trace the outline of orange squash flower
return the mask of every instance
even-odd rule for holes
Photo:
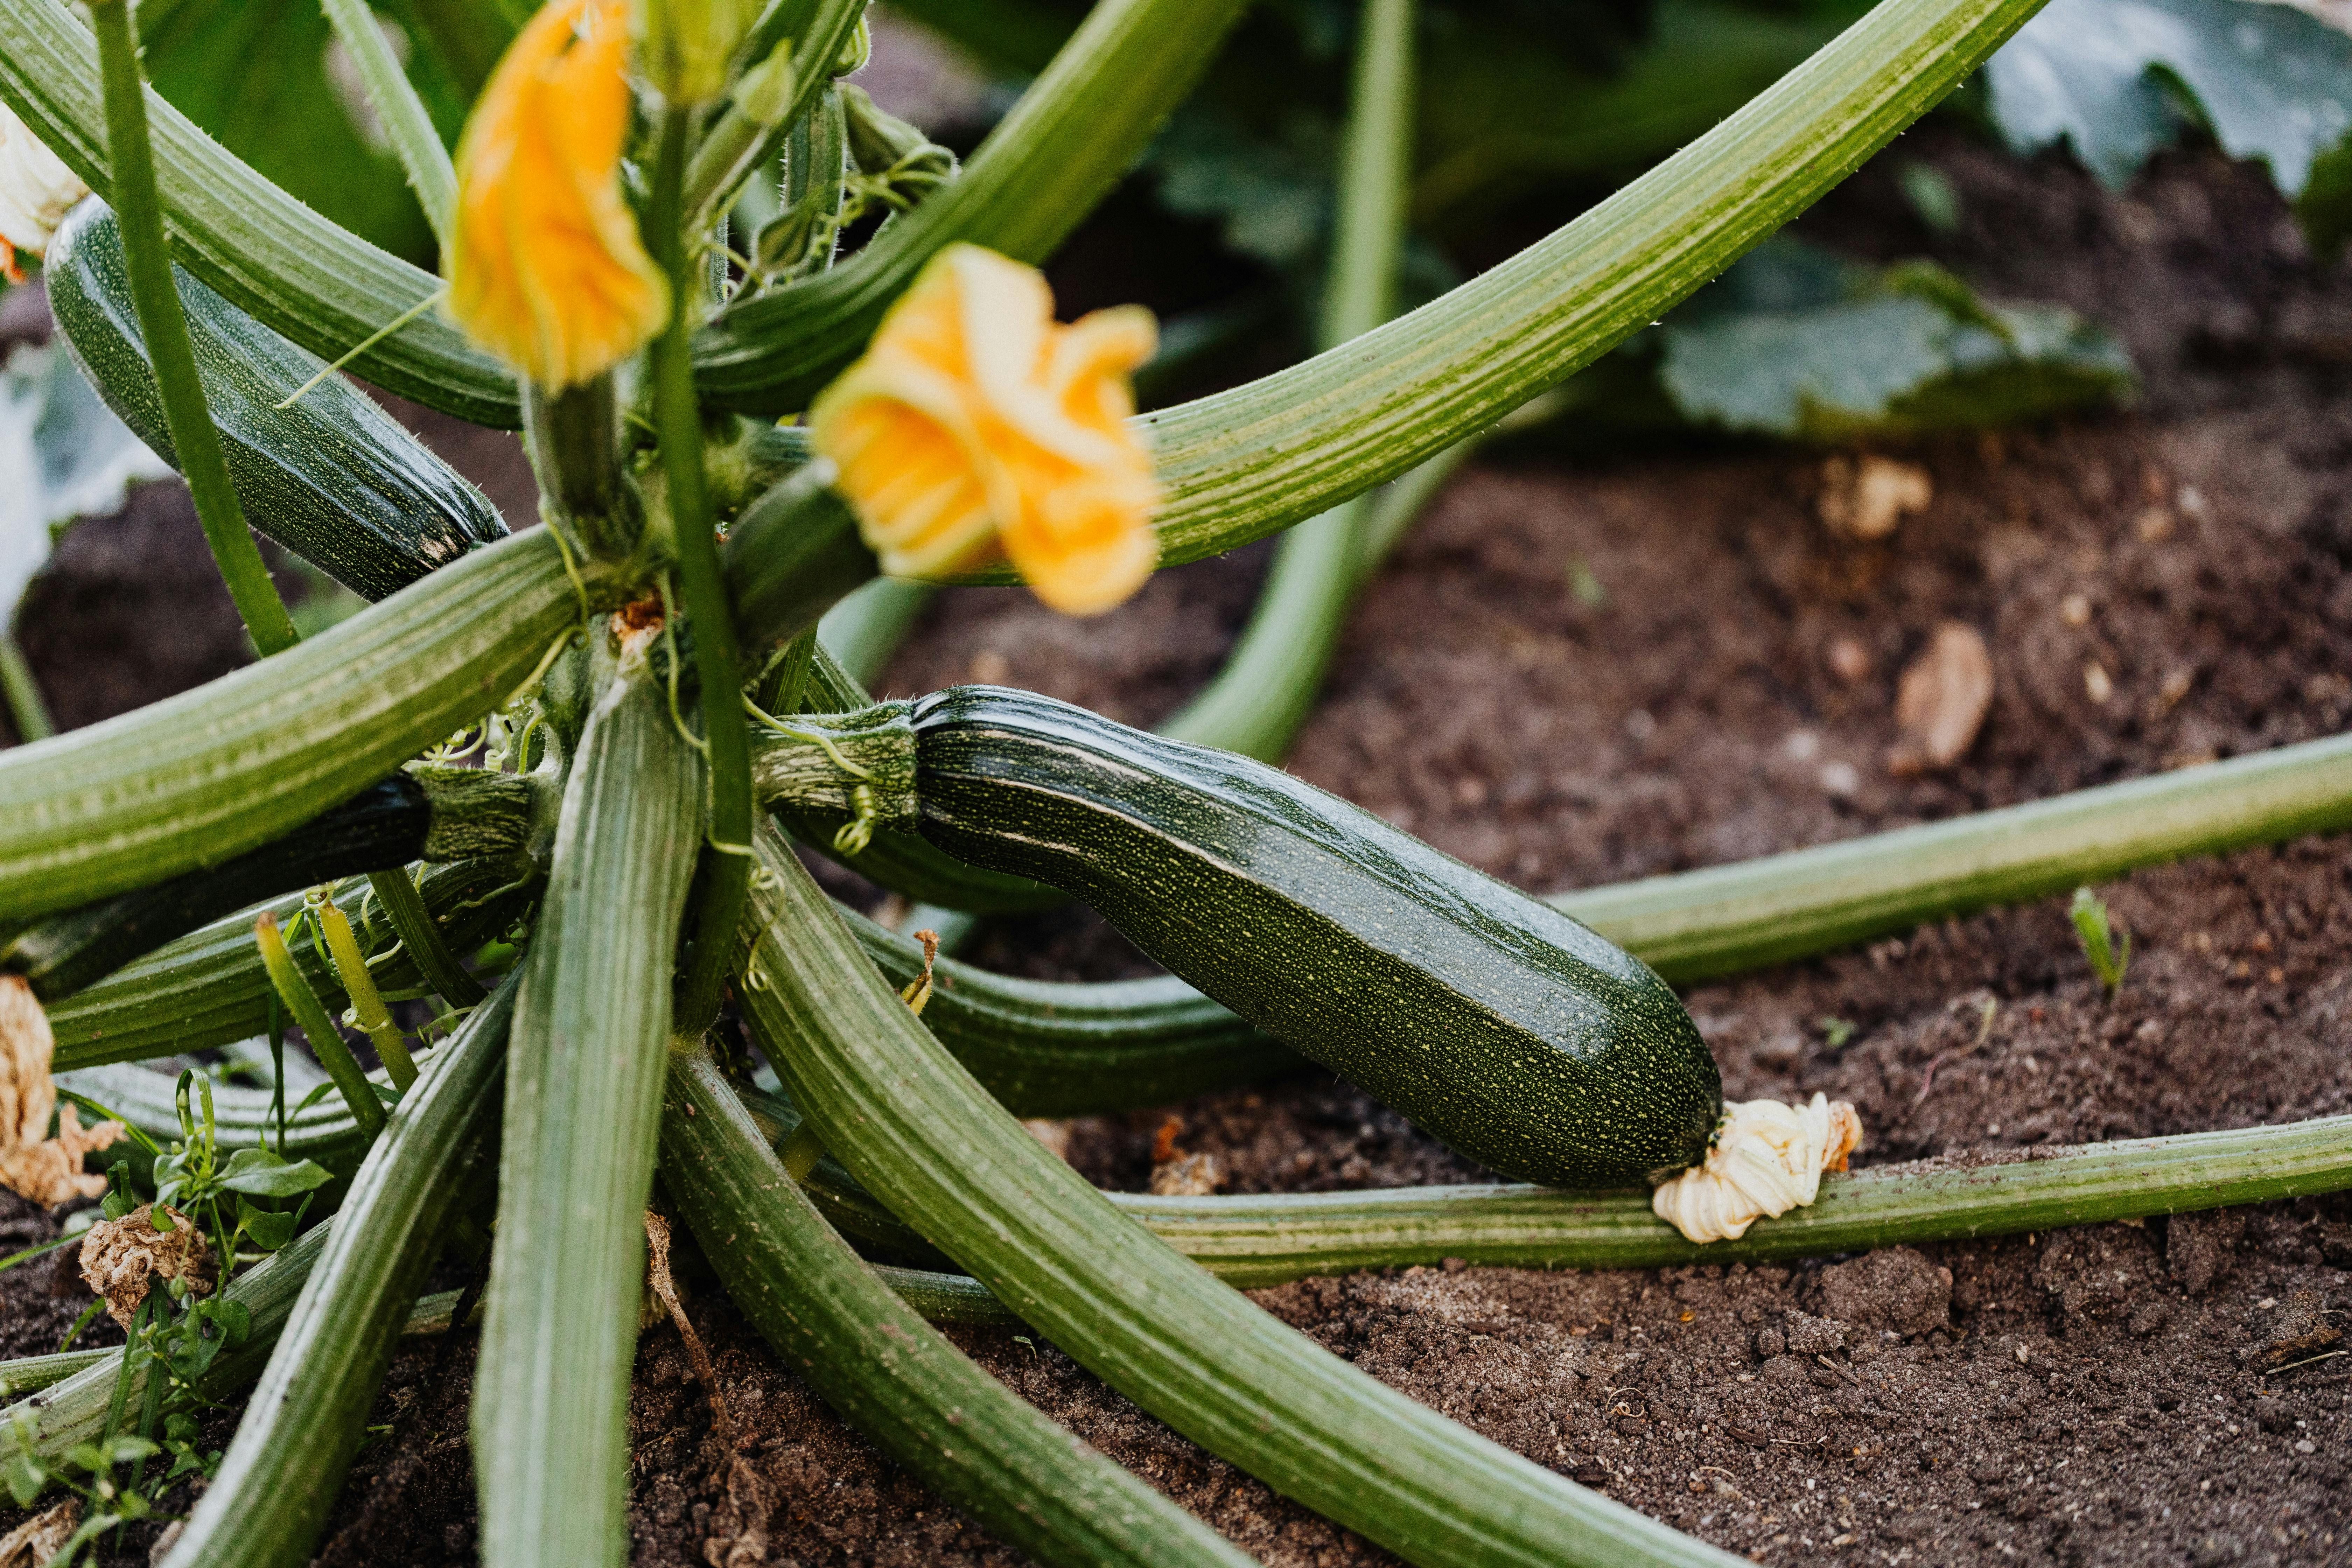
[[[838,466],[837,489],[849,500],[886,574],[936,577],[1004,556],[1045,604],[1068,615],[1097,615],[1129,598],[1156,566],[1159,548],[1150,520],[1160,496],[1146,444],[1127,420],[1133,411],[1130,374],[1154,352],[1157,330],[1149,310],[1129,306],[1094,312],[1066,327],[1053,321],[1051,292],[1037,270],[972,245],[952,246],[935,258],[885,318],[866,354],[816,399],[808,417],[814,447]]]
[[[557,0],[535,15],[503,57],[470,115],[456,155],[458,192],[454,235],[444,261],[451,314],[469,335],[551,392],[589,380],[625,358],[662,329],[671,306],[667,280],[647,255],[620,187],[618,169],[629,117],[628,19],[625,0]]]

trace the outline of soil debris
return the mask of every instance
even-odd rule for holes
[[[0,1541],[0,1568],[45,1568],[78,1529],[82,1515],[80,1500],[69,1497],[10,1530]]]
[[[1852,541],[1877,541],[1893,533],[1903,515],[1923,511],[1933,502],[1934,488],[1929,471],[1920,465],[1865,453],[1858,457],[1833,456],[1824,460],[1821,468],[1822,489],[1817,504],[1819,515],[1833,534]]]
[[[1994,667],[1981,633],[1957,620],[1938,624],[1922,653],[1904,670],[1898,689],[1895,717],[1905,737],[1887,755],[1888,770],[1900,777],[1948,768],[1963,758],[1973,745],[1994,698]]]

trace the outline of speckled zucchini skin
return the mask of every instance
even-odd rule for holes
[[[1367,1089],[1461,1152],[1506,1175],[1555,1186],[1625,1186],[1698,1161],[1722,1107],[1719,1072],[1684,1006],[1650,968],[1575,921],[1272,766],[1141,732],[1033,693],[966,686],[928,696],[915,707],[923,837],[974,865],[1034,878],[1086,901],[1152,957],[1244,1018]]]
[[[285,410],[275,406],[317,374],[324,363],[244,314],[200,281],[174,268],[207,404],[218,426],[235,488],[251,525],[370,601],[382,599],[463,554],[508,536],[492,505],[346,378],[329,375]],[[129,290],[118,225],[112,212],[94,199],[77,208],[61,226],[43,261],[50,304],[70,351],[107,405],[163,459],[178,467]]]

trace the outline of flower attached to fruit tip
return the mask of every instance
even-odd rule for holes
[[[632,105],[625,73],[630,21],[623,0],[556,0],[538,12],[501,58],[468,119],[456,155],[458,190],[454,234],[444,258],[450,313],[467,334],[550,392],[588,381],[626,358],[664,328],[671,308],[667,282],[645,248],[622,190],[619,170]]]
[[[972,245],[953,245],[935,258],[884,319],[866,353],[816,399],[808,415],[813,446],[838,466],[837,488],[857,513],[863,536],[888,575],[931,578],[1006,558],[1045,604],[1068,615],[1097,615],[1137,591],[1159,561],[1150,519],[1160,497],[1147,446],[1133,424],[1132,373],[1155,352],[1156,323],[1140,306],[1097,310],[1065,326],[1053,321],[1051,291],[1036,269]]]
[[[43,255],[67,212],[89,195],[89,187],[4,104],[0,104],[0,271],[11,284],[25,281],[16,258],[18,252]]]
[[[1816,1093],[1807,1106],[1794,1106],[1768,1100],[1727,1105],[1715,1140],[1703,1161],[1654,1189],[1653,1211],[1696,1243],[1738,1238],[1759,1217],[1776,1216],[1815,1201],[1823,1171],[1843,1171],[1863,1135],[1854,1106]]]

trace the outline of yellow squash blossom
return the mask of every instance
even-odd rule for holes
[[[618,170],[630,113],[630,90],[625,75],[629,20],[623,0],[558,0],[539,11],[502,58],[469,119],[456,155],[458,189],[455,230],[445,261],[451,313],[466,331],[545,389],[557,390],[591,379],[624,359],[662,329],[670,310],[667,282],[647,256],[622,193]]]
[[[1132,426],[1131,373],[1153,353],[1157,328],[1140,306],[1099,310],[1065,327],[1053,321],[1051,291],[1037,270],[972,245],[953,246],[933,259],[885,318],[866,354],[814,401],[809,415],[814,447],[838,466],[836,487],[851,502],[887,574],[934,577],[1005,556],[1045,603],[1072,616],[1102,613],[1131,595],[1158,563],[1157,541],[1149,521],[1160,497],[1147,447]]]

